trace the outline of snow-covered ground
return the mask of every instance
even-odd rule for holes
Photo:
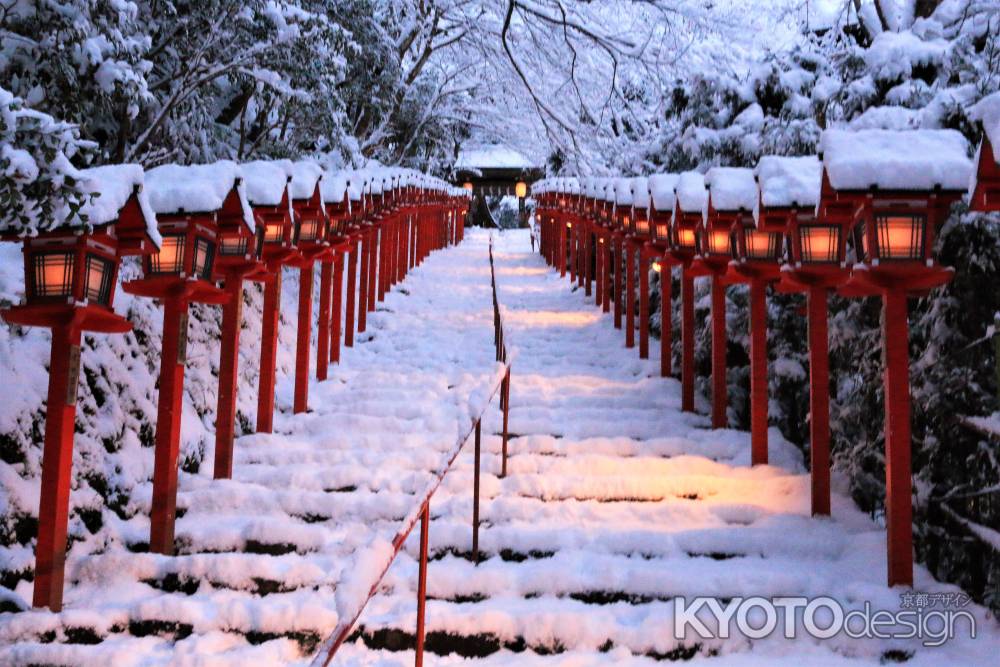
[[[352,616],[390,553],[388,544],[446,454],[469,425],[469,401],[495,374],[487,238],[475,236],[457,248],[434,253],[392,290],[327,381],[310,386],[310,413],[293,416],[290,410],[291,375],[281,378],[274,434],[248,435],[237,440],[233,480],[213,481],[209,465],[196,474],[180,473],[176,557],[146,553],[151,483],[140,483],[133,493],[134,513],[127,521],[106,513],[104,527],[91,539],[105,542],[69,552],[64,610],[56,615],[45,610],[0,613],[0,665],[265,665],[303,662],[342,617]],[[30,600],[31,582],[22,580],[16,588],[20,598]]]
[[[585,296],[532,255],[524,232],[507,232],[497,238],[499,298],[507,308],[508,340],[520,350],[513,368],[510,427],[512,436],[508,478],[498,479],[498,413],[494,410],[485,445],[481,545],[484,560],[476,567],[471,561],[470,501],[472,454],[465,451],[431,505],[427,664],[542,665],[648,665],[667,658],[730,665],[797,665],[870,664],[908,660],[908,664],[993,665],[1000,650],[1000,628],[983,608],[967,605],[977,622],[977,639],[969,639],[965,625],[943,647],[927,648],[918,639],[809,639],[798,620],[795,640],[775,635],[757,640],[736,633],[728,639],[675,638],[673,628],[675,597],[714,596],[724,604],[735,596],[832,596],[848,611],[865,608],[900,612],[904,590],[885,587],[885,531],[860,512],[843,492],[845,480],[837,479],[830,520],[809,517],[809,479],[798,451],[771,429],[771,465],[749,468],[749,435],[738,431],[711,431],[705,418],[680,412],[680,383],[658,377],[658,359],[639,360],[635,350],[624,350],[623,335]],[[340,650],[334,665],[412,665],[416,591],[416,538],[411,539],[361,619],[362,634]],[[957,593],[960,589],[936,582],[918,565],[913,592]]]

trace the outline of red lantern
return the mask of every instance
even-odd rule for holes
[[[821,174],[820,162],[814,157],[787,157],[767,156],[760,159],[754,173],[758,192],[752,221],[743,220],[734,227],[736,261],[732,267],[735,274],[750,285],[751,431],[751,461],[754,465],[768,463],[768,431],[767,322],[766,287],[777,283],[781,274],[781,265],[784,255],[785,236],[791,221],[810,219],[819,197]],[[823,437],[813,438],[817,446],[812,447],[814,489],[827,488],[828,467],[824,467]],[[821,422],[825,407],[816,407],[811,427]],[[818,388],[810,394],[818,401],[823,399],[825,388]],[[817,382],[828,384],[828,380],[812,373]],[[820,362],[810,366],[811,370],[824,368]],[[810,245],[810,252],[817,250]]]
[[[247,191],[248,200],[258,224],[262,229],[260,258],[263,264],[262,270],[249,276],[264,283],[264,297],[262,319],[260,370],[256,424],[256,432],[272,433],[273,422],[277,359],[277,343],[281,296],[281,269],[284,264],[295,260],[299,255],[293,243],[295,233],[288,187],[292,173],[292,162],[287,160],[249,162],[241,165]]]
[[[320,180],[320,188],[328,224],[327,239],[332,251],[322,262],[317,353],[317,379],[326,380],[328,363],[339,363],[340,357],[342,293],[345,254],[350,246],[348,227],[350,215],[350,204],[347,194],[347,172],[328,173]]]
[[[677,174],[657,174],[649,177],[647,183],[647,195],[649,199],[649,215],[651,231],[651,256],[654,261],[654,269],[660,273],[661,332],[660,337],[661,377],[669,377],[672,373],[672,274],[671,267],[677,263],[669,253],[671,242],[671,230],[675,196],[674,190],[678,179]]]
[[[702,219],[702,210],[707,204],[707,195],[704,184],[704,178],[699,172],[684,172],[678,176],[675,188],[675,201],[672,220],[671,241],[669,247],[669,256],[682,267],[681,279],[682,317],[682,411],[694,412],[694,294],[693,279],[699,272],[691,266],[697,251],[697,231]]]
[[[266,271],[261,258],[264,241],[264,224],[257,224],[246,195],[246,184],[242,176],[237,179],[236,196],[227,197],[218,213],[218,248],[213,267],[214,279],[223,281],[223,288],[228,294],[228,299],[223,306],[222,331],[220,342],[219,386],[217,408],[214,477],[218,479],[231,479],[236,416],[237,370],[243,296],[243,281],[248,278],[261,275]],[[277,177],[279,184],[285,175],[281,174]]]
[[[949,215],[950,205],[963,197],[974,167],[967,157],[967,143],[961,134],[952,130],[895,131],[869,130],[855,132],[826,130],[820,140],[825,172],[822,206],[829,201],[850,206],[852,214],[846,223],[853,225],[853,254],[856,261],[848,285],[841,291],[848,295],[880,294],[883,302],[883,346],[885,394],[886,503],[889,585],[912,585],[912,561],[909,363],[907,295],[923,293],[950,280],[954,272],[937,264],[933,255],[934,235]]]
[[[289,263],[299,269],[298,313],[293,404],[293,413],[304,413],[308,408],[309,353],[311,341],[312,299],[315,262],[327,257],[332,251],[326,240],[328,222],[319,185],[324,172],[317,163],[308,160],[293,163],[292,178],[289,184],[289,191],[295,223],[295,243],[299,256]]]
[[[144,277],[124,284],[123,289],[135,295],[160,299],[164,305],[163,343],[160,372],[151,519],[150,550],[154,553],[173,554],[181,412],[186,354],[189,303],[200,302],[219,305],[228,302],[229,295],[212,284],[214,259],[216,255],[220,212],[238,209],[242,197],[239,166],[231,162],[219,162],[214,164],[184,167],[168,165],[151,170],[145,177],[152,206],[159,216],[159,229],[163,239],[159,253],[144,258]]]
[[[82,332],[124,333],[131,329],[131,324],[112,310],[119,263],[122,256],[156,252],[159,236],[156,221],[143,190],[143,170],[137,165],[116,165],[83,170],[80,183],[95,196],[70,220],[27,239],[17,228],[0,229],[0,240],[23,242],[26,303],[0,311],[4,320],[13,324],[51,328],[52,334],[45,425],[33,599],[34,607],[48,607],[56,613],[62,608],[73,442]]]
[[[709,170],[705,176],[705,185],[708,195],[701,224],[698,228],[699,254],[694,266],[700,273],[711,277],[712,377],[712,428],[725,428],[728,424],[727,416],[726,347],[726,286],[731,280],[727,275],[730,263],[736,253],[736,229],[752,223],[751,212],[757,200],[757,188],[752,169],[716,167]]]

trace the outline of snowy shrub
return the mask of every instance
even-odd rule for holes
[[[76,126],[57,121],[50,116],[25,108],[22,101],[0,87],[0,228],[22,235],[30,235],[67,223],[67,217],[75,214],[88,196],[76,183],[80,175],[70,162],[70,158],[91,151],[92,144],[81,141]]]

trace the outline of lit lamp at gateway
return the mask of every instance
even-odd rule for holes
[[[674,191],[675,198],[669,254],[682,268],[681,278],[682,318],[681,372],[682,388],[682,411],[694,412],[694,281],[695,273],[692,269],[692,263],[697,252],[697,228],[701,223],[703,207],[707,205],[707,195],[702,174],[693,171],[681,173],[678,177]]]
[[[224,161],[208,165],[185,166],[167,165],[153,169],[145,175],[152,208],[157,213],[163,242],[159,253],[144,257],[144,277],[124,284],[122,289],[137,296],[161,299],[164,308],[162,354],[160,362],[158,408],[155,438],[152,505],[150,521],[150,552],[169,555],[173,553],[183,388],[185,374],[189,304],[196,302],[220,305],[229,300],[229,294],[212,284],[219,218],[221,211],[238,210],[244,197],[239,166],[232,162]]]
[[[39,490],[38,529],[35,550],[33,605],[57,612],[62,608],[77,394],[79,382],[82,334],[86,331],[105,333],[126,333],[132,324],[112,310],[121,257],[156,252],[159,239],[155,217],[143,188],[143,169],[137,165],[115,165],[82,170],[78,184],[85,191],[93,194],[93,198],[85,201],[79,211],[57,210],[52,221],[43,221],[41,230],[23,228],[15,224],[0,224],[0,240],[21,243],[24,262],[25,303],[0,310],[3,319],[12,324],[50,328],[52,332],[44,432],[41,485]]]
[[[849,281],[840,292],[848,296],[880,295],[882,299],[882,338],[885,396],[886,523],[888,552],[887,580],[889,585],[913,585],[912,526],[912,490],[907,299],[949,282],[954,271],[940,266],[933,255],[935,233],[948,218],[952,204],[964,196],[973,170],[965,138],[955,130],[919,130],[907,131],[865,130],[854,132],[828,129],[821,137],[820,147],[824,170],[820,210],[829,202],[851,202],[855,263]]]
[[[649,216],[651,232],[651,254],[654,270],[661,274],[659,278],[661,313],[672,313],[672,276],[671,267],[677,263],[669,254],[671,235],[671,225],[675,200],[674,189],[678,179],[677,174],[657,174],[649,177],[646,184],[649,203]],[[673,334],[671,317],[661,317],[660,352],[661,377],[669,377],[672,373],[672,338]]]
[[[522,199],[527,196],[527,184],[523,181],[517,181],[515,185],[515,193],[516,197]]]

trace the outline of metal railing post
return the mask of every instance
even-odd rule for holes
[[[479,564],[479,517],[480,483],[481,441],[481,419],[477,419],[475,427],[474,452],[473,519],[472,550],[473,563]]]
[[[508,366],[501,391],[501,396],[503,415],[502,438],[502,455],[501,478],[505,478],[507,474],[508,442],[508,430],[510,399],[510,386],[511,378],[510,369]]]
[[[422,667],[425,635],[426,582],[427,576],[428,554],[429,512],[429,498],[423,506],[421,514],[420,548],[418,580],[418,598],[416,630],[415,667]]]

